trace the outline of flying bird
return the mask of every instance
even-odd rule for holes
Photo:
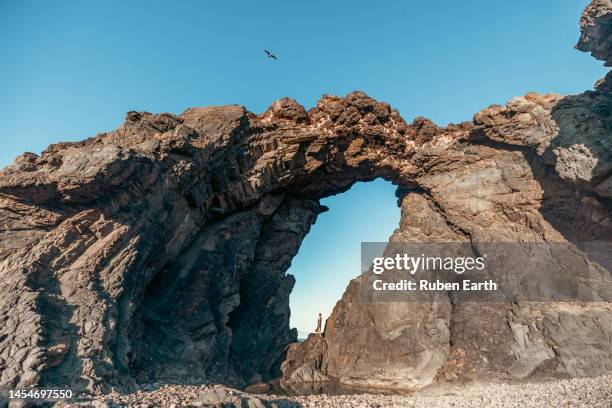
[[[264,50],[267,55],[268,58],[271,59],[277,60],[277,57],[268,50]]]

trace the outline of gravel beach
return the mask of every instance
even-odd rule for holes
[[[507,384],[475,384],[459,387],[439,387],[421,391],[410,396],[365,394],[328,396],[324,394],[305,396],[255,395],[217,385],[197,386],[179,386],[165,385],[153,390],[137,392],[123,395],[112,394],[75,404],[57,403],[56,407],[75,407],[80,406],[101,407],[162,407],[167,408],[190,407],[238,407],[261,408],[265,407],[288,408],[308,407],[319,408],[381,408],[392,407],[439,408],[453,407],[457,408],[506,407],[510,408],[523,407],[532,408],[552,407],[559,408],[563,407],[608,408],[612,407],[612,376],[602,376],[594,378],[566,379],[539,383]]]

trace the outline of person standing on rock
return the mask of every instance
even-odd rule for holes
[[[321,330],[322,322],[322,316],[320,312],[318,315],[316,330],[316,332],[320,337],[322,334]]]

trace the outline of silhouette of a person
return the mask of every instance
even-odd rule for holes
[[[322,334],[321,330],[322,322],[322,316],[320,312],[318,315],[316,330],[316,332],[320,337]]]

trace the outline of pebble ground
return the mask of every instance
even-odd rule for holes
[[[424,390],[409,396],[402,396],[367,394],[329,396],[324,394],[307,396],[259,395],[248,394],[220,386],[183,386],[165,385],[156,389],[128,394],[111,394],[78,404],[57,404],[56,407],[78,407],[87,406],[99,408],[130,407],[146,408],[159,407],[168,408],[195,407],[302,408],[438,408],[480,408],[485,407],[506,408],[542,408],[546,407],[563,408],[612,408],[612,376],[602,376],[593,378],[569,379],[538,383],[512,384],[473,384],[459,388],[447,387]]]

